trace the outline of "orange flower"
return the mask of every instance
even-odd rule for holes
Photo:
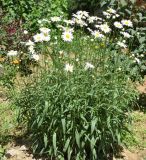
[[[14,59],[16,60],[12,61],[12,64],[19,64],[20,62],[20,60]]]

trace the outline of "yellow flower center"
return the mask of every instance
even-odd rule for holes
[[[66,38],[69,39],[70,39],[70,35],[68,34],[66,34]]]

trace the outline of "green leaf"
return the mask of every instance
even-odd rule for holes
[[[92,135],[95,129],[95,126],[97,122],[97,119],[93,119],[95,120],[92,120],[91,125],[91,133]]]
[[[48,142],[47,134],[45,132],[44,137],[44,143],[46,149]]]
[[[68,138],[63,149],[63,152],[66,152],[69,146],[70,140],[70,138]]]
[[[65,136],[66,130],[66,123],[65,119],[61,119],[63,131],[63,132]]]
[[[139,42],[142,43],[146,40],[146,38],[144,37],[140,37]]]
[[[72,150],[69,146],[67,152],[67,154],[68,158],[67,156],[68,160],[72,159],[71,158]]]
[[[53,136],[53,144],[54,154],[56,157],[57,153],[56,140],[56,133],[54,133]]]
[[[79,148],[80,148],[80,135],[78,131],[76,129],[75,134],[75,136],[76,142]]]

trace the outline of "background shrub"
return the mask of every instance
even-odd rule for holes
[[[24,24],[24,26],[30,30],[36,29],[37,23],[38,20],[44,18],[44,17],[47,18],[51,16],[58,16],[66,14],[67,8],[68,8],[67,4],[67,0],[42,0],[41,2],[37,0],[31,0],[27,1],[23,0],[18,1],[10,0],[2,0],[1,3],[2,8],[3,22],[4,20],[7,22],[14,22],[12,21],[17,20],[21,21],[22,25]]]

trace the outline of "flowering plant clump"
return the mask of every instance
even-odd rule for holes
[[[50,20],[40,21],[41,26],[39,30],[31,39],[24,43],[28,53],[27,56],[35,60],[40,65],[38,71],[34,73],[34,79],[32,75],[31,81],[21,92],[15,102],[20,109],[20,120],[26,120],[28,127],[28,132],[31,136],[32,146],[34,152],[47,155],[49,158],[58,159],[90,159],[94,160],[99,159],[108,159],[114,154],[118,145],[121,145],[124,133],[127,131],[127,123],[130,122],[130,111],[134,101],[138,97],[131,82],[131,73],[138,74],[130,68],[134,60],[133,56],[129,56],[131,51],[127,42],[128,38],[132,37],[128,29],[134,26],[132,21],[124,19],[119,20],[119,16],[115,10],[110,8],[103,14],[107,17],[105,19],[95,16],[90,16],[88,12],[84,11],[79,11],[73,15],[72,20],[63,20],[62,17],[52,17]],[[49,28],[50,23],[54,25],[57,32]],[[112,22],[108,22],[107,19],[114,17]]]

